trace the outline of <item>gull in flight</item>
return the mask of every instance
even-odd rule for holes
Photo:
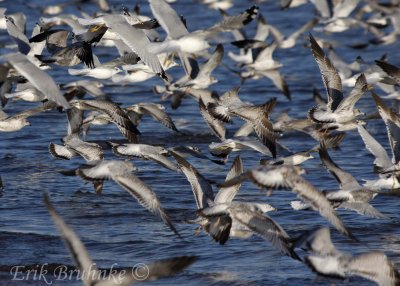
[[[292,165],[294,166],[299,165],[308,160],[315,158],[311,155],[310,151],[301,151],[284,157],[278,158],[275,160],[260,159],[260,163],[262,165]]]
[[[119,58],[115,59],[110,62],[104,64],[104,66],[108,66],[112,63],[114,65],[123,65],[122,68],[125,72],[123,75],[119,74],[112,75],[112,82],[118,84],[123,85],[131,83],[143,82],[157,75],[152,69],[140,61],[140,59],[136,54],[136,62],[129,59],[131,54],[125,54]],[[178,66],[178,65],[168,54],[164,53],[165,54],[159,54],[158,57],[163,68],[165,72],[166,71],[173,67]]]
[[[168,3],[163,0],[150,0],[149,2],[151,10],[153,14],[158,20],[158,21],[165,31],[166,31],[168,40],[176,40],[189,34],[185,24],[172,7]],[[184,69],[186,73],[190,78],[194,78],[198,71],[198,67],[197,62],[186,53],[182,51],[179,51],[178,54]]]
[[[169,114],[165,111],[165,107],[161,104],[149,103],[144,102],[142,103],[137,103],[128,107],[124,108],[132,122],[137,126],[138,126],[143,116],[148,115],[168,128],[176,132],[179,132]]]
[[[100,89],[105,86],[101,83],[102,82],[91,80],[80,80],[71,82],[68,83],[60,86],[64,89],[67,89],[67,91],[71,91],[77,89],[85,93],[87,93],[95,97],[106,97],[106,94]]]
[[[360,214],[378,218],[388,218],[371,205],[369,203],[378,193],[361,186],[358,182],[350,173],[346,172],[333,162],[324,144],[321,144],[319,151],[320,158],[323,164],[339,183],[340,190],[335,192],[330,192],[326,194],[327,199],[337,208],[343,208],[353,210]]]
[[[396,171],[398,172],[399,168],[400,154],[400,149],[398,143],[400,139],[400,116],[388,107],[378,95],[371,91],[371,93],[377,107],[378,111],[386,126],[390,146],[392,153],[392,158],[390,159],[387,153],[380,143],[373,138],[362,126],[358,126],[358,131],[368,151],[375,156],[374,164],[375,166],[375,170],[380,173],[380,178],[376,180],[366,182],[364,186],[376,189],[395,189],[400,187],[400,182],[396,175]]]
[[[98,79],[108,79],[112,77],[118,73],[121,72],[121,69],[117,67],[99,66],[98,66],[94,68],[74,69],[68,69],[68,72],[70,75],[79,76],[79,75],[91,77]]]
[[[38,113],[48,110],[56,108],[58,106],[53,102],[49,101],[42,105],[28,110],[23,111],[14,115],[9,116],[5,112],[0,109],[0,132],[12,132],[17,131],[30,124],[27,119],[29,117]]]
[[[208,200],[208,206],[198,210],[197,214],[200,217],[194,222],[199,224],[201,228],[211,235],[215,241],[221,244],[225,244],[229,237],[235,237],[246,238],[254,234],[258,235],[271,242],[274,247],[289,256],[295,259],[299,259],[295,252],[291,248],[290,238],[280,225],[264,213],[277,210],[267,203],[255,202],[239,202],[233,201],[241,186],[241,182],[236,183],[227,187],[221,187],[213,200]],[[238,155],[234,160],[230,169],[226,177],[226,182],[240,175],[243,171],[243,164],[241,159]]]
[[[296,253],[293,251],[290,237],[280,225],[264,213],[275,209],[267,204],[255,203],[245,203],[233,202],[226,204],[219,204],[198,211],[199,216],[209,219],[208,223],[203,227],[210,232],[214,239],[222,244],[229,238],[230,231],[237,229],[242,232],[243,227],[245,231],[253,233],[271,242],[273,246],[283,253],[295,259],[300,260]]]
[[[400,274],[393,264],[385,254],[379,251],[372,251],[356,255],[349,253],[337,250],[331,240],[329,228],[324,227],[300,238],[296,243],[298,247],[305,248],[309,253],[305,258],[306,264],[314,271],[319,274],[324,276],[345,278],[351,276],[358,276],[372,281],[381,286],[394,286],[400,284]]]
[[[331,191],[326,193],[326,197],[331,203],[335,209],[340,208],[352,210],[362,215],[383,219],[389,218],[381,213],[371,205],[369,203],[377,194],[377,192],[361,186],[355,178],[349,173],[340,168],[331,158],[324,144],[322,142],[318,150],[319,152],[320,158],[323,164],[339,183],[339,191]],[[310,207],[297,201],[295,201],[290,204],[296,209],[302,209]]]
[[[32,37],[29,41],[31,43],[35,43],[45,41],[47,49],[50,52],[51,56],[47,57],[40,55],[35,55],[40,61],[47,64],[50,63],[54,63],[63,66],[73,66],[83,62],[88,68],[95,68],[92,50],[92,43],[98,42],[105,31],[98,37],[88,38],[84,41],[76,41],[76,37],[74,37],[75,42],[69,45],[67,43],[69,32],[65,30],[56,29],[54,30],[47,30]],[[92,27],[98,31],[102,28]]]
[[[226,160],[217,159],[211,158],[206,155],[204,155],[198,147],[192,146],[175,146],[171,148],[169,148],[169,150],[174,152],[180,156],[185,158],[188,156],[192,156],[200,159],[214,162],[216,164],[220,165],[224,165],[226,164]]]
[[[88,165],[83,165],[75,170],[75,174],[82,178],[84,180],[93,182],[96,192],[101,194],[104,180],[112,180],[124,189],[140,203],[145,208],[152,213],[160,217],[165,224],[176,234],[179,236],[179,234],[173,225],[171,220],[162,206],[156,195],[145,183],[132,173],[136,169],[132,163],[126,161],[110,160],[103,160],[101,161],[96,161],[88,162]]]
[[[22,100],[30,102],[35,102],[44,101],[45,99],[44,95],[31,84],[32,83],[26,82],[28,83],[21,83],[17,84],[13,93],[6,93],[4,94],[5,98],[9,99],[18,100]]]
[[[277,88],[291,101],[291,96],[289,88],[284,78],[279,71],[279,70],[283,65],[279,62],[273,59],[273,53],[278,46],[277,42],[273,42],[271,45],[267,45],[260,49],[257,49],[257,53],[254,51],[254,60],[251,62],[245,65],[246,70],[239,73],[243,81],[249,78],[258,79],[262,77],[266,77],[270,79]]]
[[[354,106],[364,93],[370,88],[366,81],[364,74],[362,74],[357,78],[355,86],[351,93],[345,98],[343,98],[342,85],[340,76],[328,57],[325,54],[312,35],[310,33],[310,38],[311,48],[315,59],[319,67],[321,74],[328,96],[328,102],[325,107],[316,106],[309,110],[308,115],[309,119],[317,123],[324,123],[328,124],[328,128],[334,128],[338,130],[344,130],[352,129],[357,127],[357,123],[355,123],[356,117],[364,114],[359,109],[355,109]]]
[[[38,90],[49,100],[56,102],[59,105],[66,109],[70,108],[70,105],[61,93],[59,88],[54,81],[50,75],[40,69],[31,62],[28,57],[20,53],[14,53],[5,55],[6,60],[13,66],[16,71],[24,77]]]
[[[209,200],[213,201],[214,197],[213,191],[211,185],[207,179],[199,173],[199,171],[186,160],[177,152],[171,150],[171,152],[182,172],[186,177],[191,186],[194,196],[197,208],[197,209],[201,209],[207,205]]]
[[[286,36],[281,33],[277,28],[271,25],[268,25],[268,28],[278,44],[278,48],[286,49],[295,47],[296,43],[298,37],[306,32],[311,30],[318,22],[319,20],[318,18],[314,18],[309,21],[296,31],[291,34],[291,35],[286,37]]]
[[[23,54],[27,55],[30,52],[31,48],[29,41],[25,34],[23,33],[24,27],[22,30],[18,27],[13,18],[14,17],[6,16],[5,15],[5,19],[7,31],[10,36],[16,43],[18,47],[18,51],[19,51]]]
[[[269,115],[276,103],[276,98],[269,99],[265,104],[255,105],[245,103],[239,99],[238,93],[240,88],[233,88],[220,97],[215,103],[213,102],[208,103],[207,110],[211,116],[225,122],[232,122],[231,116],[236,116],[251,124],[255,132],[260,139],[268,148],[275,159],[276,156],[276,140],[271,121],[269,119]]]
[[[313,185],[301,176],[306,171],[298,166],[280,165],[282,166],[262,166],[249,170],[237,177],[223,183],[219,186],[225,187],[238,182],[248,179],[260,188],[269,188],[273,189],[280,188],[285,188],[290,189],[300,198],[314,210],[318,211],[320,215],[330,222],[340,233],[353,239],[353,240],[357,240],[348,228],[344,224],[339,217],[331,204],[324,194],[316,189]]]
[[[258,25],[256,33],[253,39],[248,39],[244,33],[239,30],[235,30],[231,32],[234,37],[235,41],[231,43],[239,48],[239,55],[232,52],[228,52],[228,56],[234,61],[238,64],[251,64],[254,58],[253,53],[253,49],[257,47],[258,48],[262,48],[267,46],[266,40],[270,32],[269,25],[268,26],[265,19],[260,12],[257,18]],[[224,14],[225,17],[225,11]]]
[[[194,78],[186,80],[186,81],[177,83],[178,87],[190,87],[194,89],[206,89],[212,84],[213,84],[219,81],[214,77],[210,74],[221,64],[224,53],[224,49],[222,44],[218,44],[214,52],[211,56],[206,63],[201,66],[197,74]]]
[[[195,262],[196,258],[195,256],[183,256],[166,259],[146,264],[146,269],[130,269],[130,271],[122,270],[124,272],[104,276],[104,270],[99,270],[89,254],[86,248],[78,236],[57,212],[47,195],[44,196],[44,202],[54,224],[60,233],[79,271],[82,273],[81,278],[84,285],[87,286],[97,285],[102,286],[115,286],[119,285],[124,286],[130,285],[144,281],[151,281],[170,276],[180,272]],[[119,275],[123,273],[126,275]]]
[[[98,144],[86,142],[81,140],[80,137],[83,119],[83,111],[73,107],[67,111],[68,123],[68,128],[67,135],[62,139],[64,146],[52,143],[49,144],[49,152],[54,158],[68,160],[77,155],[81,156],[87,161],[95,161],[102,160],[104,156],[103,150]]]
[[[74,107],[81,110],[92,110],[99,111],[106,114],[110,119],[110,121],[114,123],[125,137],[127,138],[129,142],[136,143],[138,142],[138,136],[140,133],[139,131],[126,114],[118,105],[110,101],[102,100],[74,100],[69,103]]]
[[[388,63],[384,61],[376,60],[376,64],[386,73],[392,78],[394,79],[397,84],[400,84],[400,68],[399,68],[396,66]]]
[[[238,237],[245,238],[250,236],[256,234],[271,242],[273,246],[292,258],[299,259],[291,248],[290,238],[280,225],[263,213],[275,210],[271,205],[259,202],[234,202],[233,200],[240,188],[241,182],[225,187],[221,187],[214,199],[211,186],[205,180],[198,171],[185,160],[176,154],[173,154],[178,162],[191,185],[197,204],[197,210],[198,218],[192,222],[198,224],[201,228],[211,235],[213,239],[221,244],[225,244],[229,237]],[[238,176],[243,172],[243,163],[238,155],[234,160],[225,180],[229,180]]]
[[[248,9],[239,15],[227,17],[224,20],[205,30],[200,30],[189,33],[182,21],[177,15],[175,11],[163,0],[149,0],[151,9],[161,26],[166,30],[169,37],[160,43],[151,43],[147,45],[150,51],[157,54],[164,52],[181,52],[191,54],[200,52],[210,47],[207,38],[215,37],[217,33],[239,29],[246,25],[256,18],[259,9],[256,5]]]
[[[104,24],[115,34],[117,38],[123,41],[132,51],[138,55],[143,62],[147,65],[156,73],[165,80],[169,81],[167,76],[161,65],[157,55],[150,51],[147,47],[150,42],[145,33],[140,29],[134,27],[129,23],[130,19],[129,15],[105,15],[99,17],[92,20],[85,21],[81,21],[82,23],[89,24]]]
[[[217,136],[220,140],[224,141],[226,139],[225,137],[226,133],[226,129],[224,125],[224,122],[212,116],[208,111],[206,105],[203,100],[201,96],[199,99],[199,107],[200,113],[204,119],[207,124],[210,128],[215,136]]]
[[[173,171],[180,172],[180,168],[174,163],[170,161],[167,157],[170,152],[166,149],[162,147],[149,145],[145,144],[117,144],[109,142],[111,144],[113,153],[120,156],[134,157],[138,157],[147,160],[151,160],[159,164],[164,167]]]
[[[267,156],[272,157],[270,150],[255,137],[242,136],[239,136],[224,140],[219,143],[212,142],[209,146],[210,153],[215,156],[224,157],[228,155],[233,151],[239,151],[243,149],[252,149],[263,154]]]

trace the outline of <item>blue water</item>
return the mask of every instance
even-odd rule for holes
[[[155,191],[184,239],[180,240],[156,217],[149,214],[126,192],[111,181],[106,182],[102,196],[95,195],[91,185],[75,177],[64,177],[58,171],[77,167],[85,161],[77,157],[70,161],[53,160],[48,151],[48,143],[58,143],[66,133],[66,115],[56,110],[30,117],[31,125],[15,133],[0,133],[0,174],[5,185],[0,197],[0,268],[14,265],[57,264],[74,265],[43,204],[43,193],[48,193],[57,210],[82,239],[93,259],[101,267],[107,268],[115,264],[125,267],[180,255],[196,255],[199,259],[180,275],[150,283],[154,285],[330,285],[374,285],[370,282],[359,278],[351,278],[344,281],[318,277],[305,265],[280,254],[267,241],[255,236],[245,240],[231,239],[222,247],[205,234],[194,235],[195,226],[182,223],[186,219],[195,217],[195,203],[189,183],[183,175],[167,170],[152,162],[132,159],[138,170],[137,175]],[[208,153],[208,144],[217,141],[204,122],[193,99],[187,97],[178,110],[169,108],[169,102],[152,93],[152,87],[163,82],[156,78],[143,83],[115,87],[110,81],[104,81],[104,90],[113,100],[126,106],[139,102],[163,103],[179,128],[193,136],[180,136],[156,123],[150,118],[144,118],[140,126],[143,142],[168,146],[193,145]],[[293,100],[288,102],[268,79],[248,80],[241,87],[240,98],[255,103],[260,103],[277,96],[278,102],[272,118],[287,108],[293,118],[303,118],[314,104],[312,97],[313,84],[324,93],[322,80],[310,50],[304,47],[308,40],[304,35],[294,49],[276,50],[275,58],[283,63],[282,72],[287,79]],[[360,216],[352,212],[338,210],[339,215],[361,242],[356,244],[332,230],[332,239],[340,250],[360,253],[371,250],[384,251],[396,264],[400,263],[398,198],[378,196],[371,202],[378,210],[393,219],[384,221]],[[289,191],[276,191],[268,198],[249,182],[245,182],[235,200],[268,202],[279,210],[270,215],[293,237],[317,226],[328,226],[327,222],[314,212],[294,212],[288,203],[296,197]],[[373,157],[367,152],[357,132],[348,132],[339,151],[330,151],[333,160],[340,166],[354,175],[359,181],[376,178],[372,168]],[[323,35],[315,30],[313,34],[336,40],[340,44],[336,52],[348,62],[360,55],[369,63],[386,53],[393,64],[398,64],[398,43],[386,46],[371,46],[363,50],[353,50],[345,45],[368,40],[371,36],[356,28],[339,34]],[[260,10],[268,22],[278,27],[283,33],[290,34],[314,16],[313,6],[309,5],[281,12],[277,1],[260,4]],[[219,19],[219,13],[195,2],[179,0],[173,6],[178,12],[186,17],[189,30],[210,26]],[[322,166],[316,153],[317,159],[306,161],[307,177],[319,189],[336,189],[338,185]],[[189,158],[190,162],[207,178],[214,181],[222,181],[233,159],[234,153],[224,167],[205,160]],[[26,7],[23,1],[6,1],[0,3],[0,7],[6,7],[9,13],[20,11],[27,14],[27,28],[29,36],[35,22],[42,16],[40,10]],[[240,79],[221,65],[213,74],[220,81],[211,88],[221,93],[240,84]],[[315,142],[306,135],[288,132],[280,141],[294,151],[301,151],[314,146]],[[114,125],[103,127],[92,127],[88,137],[89,141],[119,140],[124,139]],[[9,272],[0,272],[0,285],[46,285],[46,281],[30,279],[14,280]],[[378,141],[388,148],[386,131],[381,121],[370,121],[366,127]],[[66,67],[55,66],[50,73],[59,84],[78,79],[68,75]],[[252,151],[240,151],[246,169],[258,165],[260,154]],[[93,50],[103,62],[118,56],[115,49],[105,48],[100,45]],[[365,94],[357,105],[366,113],[375,112],[376,108],[369,94]],[[4,110],[11,114],[36,106],[30,103],[10,102]],[[224,63],[234,67],[226,52],[235,50],[228,42],[232,39],[227,35],[222,38],[225,49]],[[253,1],[236,1],[230,13],[237,13],[251,5]],[[53,280],[53,285],[80,285],[79,281]],[[28,1],[41,7],[59,2],[54,0]],[[1,44],[12,44],[5,30],[0,32]],[[228,126],[230,137],[241,124],[239,119]],[[111,1],[112,5],[133,7],[135,2]],[[97,9],[93,2],[81,5],[85,11],[92,12]],[[182,74],[182,68],[173,68],[169,73],[177,79]],[[144,13],[150,15],[147,1],[139,1]],[[249,36],[255,33],[256,23],[245,28]],[[116,159],[108,148],[105,152],[105,159]],[[78,13],[74,7],[66,7],[65,13]],[[10,52],[10,48],[1,48],[1,54]]]

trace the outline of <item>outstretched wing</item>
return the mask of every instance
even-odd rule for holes
[[[71,255],[80,271],[83,273],[91,273],[91,275],[83,275],[82,277],[83,281],[86,286],[94,285],[96,281],[95,277],[100,277],[97,269],[96,265],[91,258],[84,245],[77,235],[65,222],[62,218],[56,211],[54,207],[46,194],[44,197],[44,202],[50,214],[55,225],[59,231],[67,246],[69,250]]]
[[[322,78],[328,95],[328,101],[327,106],[329,110],[335,111],[338,106],[343,99],[342,86],[340,76],[328,57],[327,57],[322,49],[312,35],[310,34],[311,49],[315,59],[319,67]]]
[[[179,234],[176,229],[173,225],[171,220],[161,205],[161,204],[156,195],[144,182],[134,175],[127,172],[126,174],[114,176],[112,178],[115,182],[123,188],[137,200],[141,205],[152,213],[158,215],[163,221],[173,232],[179,236]]]

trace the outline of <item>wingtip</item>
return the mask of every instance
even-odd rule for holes
[[[370,90],[371,94],[372,97],[377,107],[381,107],[382,108],[387,109],[387,108],[382,99],[376,94],[374,90]]]
[[[254,5],[244,12],[248,14],[244,21],[243,22],[244,25],[246,25],[248,24],[256,18],[259,12],[259,7],[258,5]]]
[[[311,43],[317,43],[314,37],[310,31],[309,33],[309,39]]]
[[[317,41],[311,33],[309,33],[309,37],[311,49],[313,54],[315,58],[321,57],[325,57],[325,54],[323,50],[320,45],[319,45]]]
[[[47,192],[44,192],[43,195],[43,201],[47,209],[52,208],[52,204],[51,203]]]

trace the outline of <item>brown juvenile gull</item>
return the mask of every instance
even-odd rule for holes
[[[221,209],[226,210],[229,206],[240,189],[241,183],[239,183],[225,188],[221,188],[215,197],[213,202],[211,199],[207,200],[207,205],[202,209],[197,209],[202,212],[197,214],[200,216],[192,222],[200,225],[199,230],[203,229],[217,242],[219,242],[222,246],[228,240],[230,236],[234,236],[235,226],[236,225],[230,216],[223,212],[215,215],[209,216],[204,215],[205,212],[209,212],[208,208],[212,208],[212,213],[216,209]],[[230,179],[239,175],[243,172],[243,164],[239,155],[234,160],[230,169],[229,170],[226,178]],[[241,231],[242,229],[236,227],[236,231]]]
[[[149,103],[138,103],[124,108],[126,111],[129,117],[136,126],[139,125],[141,118],[145,115],[149,115],[156,120],[168,128],[173,130],[179,132],[169,114],[165,111],[165,107],[161,104]]]
[[[257,204],[237,203],[232,203],[225,208],[215,209],[209,208],[198,212],[200,216],[211,217],[221,215],[227,216],[233,221],[243,226],[252,232],[271,242],[274,247],[289,256],[295,259],[300,260],[296,253],[292,250],[292,246],[290,237],[280,225],[271,218],[255,207]],[[220,207],[225,205],[216,205]]]
[[[80,139],[80,135],[81,131],[83,115],[83,110],[79,110],[73,107],[67,110],[68,124],[67,136],[62,139],[64,146],[52,143],[49,144],[49,151],[52,156],[59,159],[63,159],[68,160],[77,155],[81,156],[87,161],[93,161],[102,160],[104,156],[103,150],[98,144],[86,142]]]
[[[224,125],[224,122],[212,116],[208,111],[204,102],[202,98],[200,96],[199,101],[199,107],[200,113],[206,122],[207,124],[213,132],[220,140],[224,141],[225,139],[226,129]]]
[[[276,229],[281,229],[272,219],[262,215],[267,212],[277,210],[267,203],[259,202],[243,202],[233,201],[241,186],[241,182],[237,183],[228,187],[221,187],[213,201],[208,200],[208,206],[198,210],[199,218],[193,222],[200,224],[201,229],[204,229],[214,240],[222,245],[231,237],[247,238],[255,233],[260,235],[269,240],[272,240],[273,244],[280,249],[285,248],[284,252],[293,257],[290,250],[289,243],[285,246],[278,246],[285,243],[284,239],[280,239],[278,234],[278,242],[274,243],[276,238],[273,234],[269,236],[261,231],[262,225],[267,226],[271,226]],[[234,160],[231,167],[228,172],[225,180],[229,180],[238,176],[243,172],[243,164],[241,159],[238,155]],[[261,224],[259,229],[256,222],[250,222],[247,218],[247,214],[255,220],[259,219]]]
[[[191,186],[194,196],[197,208],[197,209],[201,209],[208,205],[208,200],[213,200],[214,196],[213,191],[211,185],[206,178],[201,175],[198,170],[176,152],[172,150],[171,152],[178,164],[182,172],[186,177]]]
[[[324,144],[321,144],[319,151],[320,158],[323,164],[339,183],[339,191],[331,191],[326,193],[326,197],[332,204],[334,208],[341,208],[355,211],[359,214],[382,219],[387,217],[381,213],[371,205],[369,203],[377,194],[377,192],[361,186],[355,178],[349,173],[340,168],[331,158]],[[291,202],[292,207],[299,209],[295,206],[301,206],[301,202]]]
[[[272,206],[266,203],[258,202],[234,202],[233,200],[240,188],[241,184],[239,181],[237,184],[224,188],[221,187],[214,200],[208,195],[205,202],[197,204],[198,212],[197,210],[198,218],[189,222],[201,225],[198,230],[202,229],[208,233],[214,240],[222,245],[231,237],[235,237],[246,238],[255,233],[271,241],[278,248],[292,257],[289,243],[286,244],[286,233],[271,219],[262,215],[263,213],[275,210]],[[207,189],[212,187],[200,182],[203,178],[194,168],[190,168],[189,164],[184,162],[182,158],[176,157],[178,162],[181,162],[191,185],[197,201],[201,202],[200,197],[206,198],[202,188],[203,186]],[[238,155],[234,160],[226,178],[228,180],[241,174],[243,170],[242,161]],[[270,232],[276,231],[276,234],[271,234]]]
[[[376,64],[386,73],[398,83],[396,84],[400,84],[400,69],[396,66],[388,63],[384,61],[376,60]]]
[[[94,110],[103,112],[111,118],[112,122],[116,125],[123,135],[127,138],[129,142],[136,143],[138,142],[138,136],[140,133],[136,127],[131,121],[125,112],[116,104],[110,101],[102,100],[74,100],[69,103],[76,108],[82,110]]]
[[[85,63],[86,66],[90,68],[94,68],[94,62],[91,44],[98,39],[88,39],[88,41],[76,41],[68,46],[67,41],[69,35],[68,31],[56,29],[57,30],[47,30],[31,38],[28,42],[39,42],[46,41],[47,50],[51,53],[51,57],[46,57],[39,55],[35,55],[40,61],[47,64],[50,63],[54,63],[63,66],[73,66],[78,64],[81,62]],[[76,37],[73,38],[76,40]]]
[[[339,217],[331,204],[324,194],[316,189],[313,185],[301,176],[306,171],[298,166],[284,166],[261,166],[247,171],[240,176],[223,183],[219,185],[225,187],[243,180],[248,179],[260,188],[269,188],[273,189],[280,188],[285,188],[290,189],[295,193],[306,203],[310,205],[312,209],[319,211],[320,215],[330,222],[339,232],[355,240],[357,240],[348,228],[344,224]]]
[[[343,96],[341,79],[337,71],[322,49],[310,33],[310,38],[311,48],[315,59],[319,67],[320,71],[328,96],[328,101],[325,107],[316,106],[309,110],[308,115],[310,119],[317,123],[324,123],[331,124],[328,126],[343,130],[348,127],[343,126],[349,124],[356,129],[357,124],[350,124],[355,121],[357,116],[363,114],[359,109],[355,109],[354,106],[361,97],[370,87],[366,81],[365,75],[363,73],[357,78],[355,86],[351,93],[345,98]]]
[[[207,106],[208,112],[214,117],[225,122],[232,122],[231,116],[236,116],[251,124],[255,132],[260,139],[260,141],[266,145],[272,154],[272,157],[276,158],[276,140],[271,121],[269,119],[269,115],[276,103],[276,98],[269,99],[265,104],[257,105],[248,104],[241,101],[238,94],[240,88],[233,88],[218,99],[216,103],[210,102]]]
[[[192,264],[196,260],[196,256],[182,256],[161,260],[151,263],[146,263],[146,268],[140,269],[139,268],[121,269],[121,272],[106,276],[103,270],[98,269],[95,262],[92,260],[85,246],[71,227],[66,224],[63,218],[59,215],[46,194],[44,197],[44,202],[51,217],[54,224],[60,233],[78,269],[78,273],[82,274],[80,277],[85,286],[90,286],[94,285],[103,286],[114,286],[118,285],[125,286],[130,285],[144,281],[151,281],[170,276],[180,272]]]

